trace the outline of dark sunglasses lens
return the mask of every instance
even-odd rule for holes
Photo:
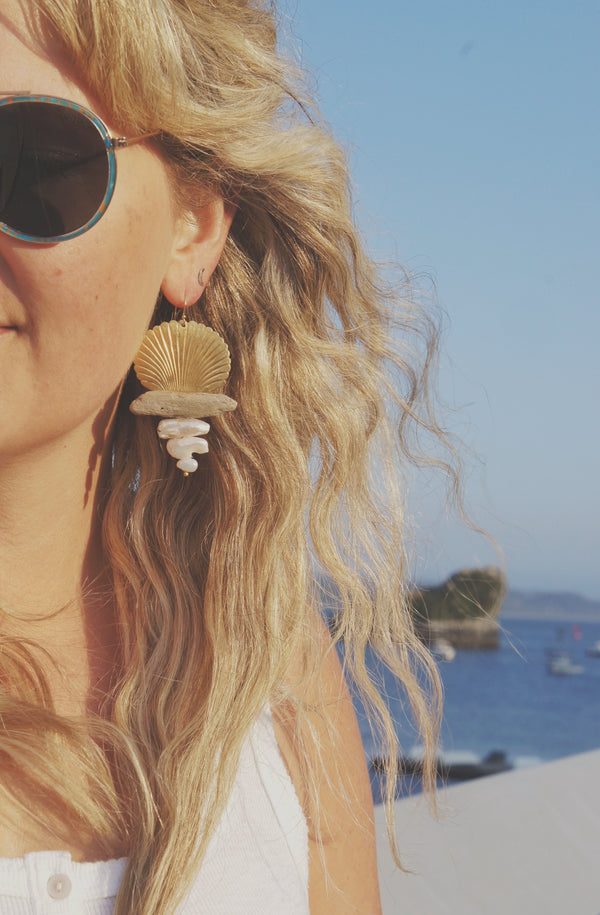
[[[61,105],[43,102],[23,101],[0,106],[0,221],[22,234],[44,238],[51,238],[75,232],[91,220],[104,200],[109,180],[109,160],[103,140],[96,126],[80,112]]]

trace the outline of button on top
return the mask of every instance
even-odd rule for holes
[[[71,892],[72,886],[70,878],[64,874],[55,874],[50,877],[47,882],[47,890],[50,897],[58,900],[67,898]]]

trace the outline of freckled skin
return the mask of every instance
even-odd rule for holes
[[[126,374],[150,319],[172,251],[177,223],[173,210],[167,172],[159,156],[145,143],[117,152],[117,179],[114,197],[105,215],[90,231],[74,239],[53,245],[37,245],[21,242],[0,233],[0,325],[9,324],[13,330],[2,335],[0,351],[0,411],[3,419],[0,435],[0,460],[66,434],[83,423],[89,425]],[[7,87],[26,85],[31,92],[54,94],[80,102],[98,112],[114,133],[120,133],[102,111],[102,104],[72,79],[66,66],[58,59],[51,61],[39,56],[0,21],[0,86]],[[17,5],[9,2],[2,9],[15,23],[20,24]]]

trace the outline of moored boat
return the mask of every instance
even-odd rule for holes
[[[456,656],[456,650],[452,644],[447,640],[442,638],[438,638],[431,644],[430,649],[431,653],[436,661],[450,662],[454,660]]]
[[[583,666],[574,662],[572,657],[566,650],[560,649],[548,649],[546,655],[546,668],[549,673],[556,676],[568,676],[581,674],[583,671]]]

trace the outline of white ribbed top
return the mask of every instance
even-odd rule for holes
[[[306,821],[276,742],[270,712],[265,711],[256,723],[242,752],[239,769],[227,807],[208,848],[201,868],[176,915],[282,915],[308,915],[308,833]],[[17,859],[0,859],[0,915],[112,915],[115,897],[126,865],[125,859],[92,863],[73,862],[67,852],[36,852]]]

